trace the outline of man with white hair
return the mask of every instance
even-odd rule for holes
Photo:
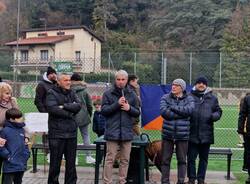
[[[120,150],[120,154],[119,177],[119,184],[125,184],[126,180],[129,163],[131,149],[131,145],[133,137],[133,118],[138,117],[140,114],[139,106],[136,94],[132,90],[127,87],[128,76],[127,72],[123,70],[118,70],[115,75],[115,82],[114,86],[110,89],[104,92],[102,101],[102,105],[101,112],[106,118],[106,127],[104,137],[106,141],[107,150],[105,159],[104,174],[104,184],[112,184],[112,172],[113,164],[119,148]]]
[[[58,75],[57,85],[52,88],[48,92],[46,100],[46,108],[49,114],[48,127],[49,146],[50,154],[50,162],[49,169],[48,184],[59,184],[58,178],[59,178],[61,162],[63,155],[64,155],[66,163],[65,166],[65,180],[64,184],[76,184],[77,178],[75,163],[76,156],[77,140],[77,124],[75,120],[76,114],[80,111],[81,107],[80,101],[75,93],[70,89],[71,83],[70,75],[63,73]]]

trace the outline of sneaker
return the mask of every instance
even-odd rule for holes
[[[75,161],[75,165],[78,165],[78,157],[76,157]]]
[[[46,155],[47,159],[47,163],[50,163],[50,153],[49,153]]]
[[[248,173],[248,169],[246,168],[242,168],[242,172],[244,173]]]
[[[95,159],[93,157],[89,156],[86,157],[86,162],[87,164],[91,164],[95,163]]]
[[[241,143],[238,143],[237,146],[239,148],[243,148],[245,146]]]

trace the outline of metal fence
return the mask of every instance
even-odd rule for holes
[[[94,100],[100,97],[111,82],[112,84],[114,77],[114,72],[119,69],[125,69],[129,73],[133,73],[139,76],[139,80],[141,84],[169,84],[176,78],[182,78],[192,85],[197,76],[204,75],[208,78],[210,87],[222,87],[245,88],[249,87],[249,75],[247,70],[250,66],[247,56],[240,60],[235,60],[227,55],[219,52],[138,52],[134,53],[130,53],[103,53],[102,57],[99,61],[95,61],[85,58],[77,61],[73,59],[55,59],[62,61],[72,62],[73,66],[73,71],[77,71],[81,73],[84,79],[88,84],[88,91]],[[14,63],[10,52],[0,51],[0,62],[8,63],[8,65],[0,66],[0,70],[3,69],[0,73],[1,77],[11,83],[14,89],[14,96],[16,96],[20,107],[23,112],[36,112],[37,110],[33,103],[35,92],[35,88],[47,66],[53,65],[53,61],[45,62],[40,66],[39,59],[33,59],[29,67],[25,67],[25,63],[16,62],[16,77],[13,79],[13,69],[10,65]],[[231,147],[234,152],[233,159],[242,159],[242,148],[238,148],[237,144],[240,140],[235,129],[237,121],[238,112],[238,108],[235,103],[234,106],[224,106],[223,109],[225,111],[222,118],[215,127],[215,147]],[[152,136],[151,140],[160,139],[161,135],[160,131],[145,131]],[[90,125],[91,138],[92,142],[96,137],[92,132]],[[95,62],[97,64],[85,64],[91,62]],[[229,123],[225,127],[225,122]],[[222,127],[220,123],[224,125]]]

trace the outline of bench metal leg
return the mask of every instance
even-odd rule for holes
[[[146,177],[146,181],[149,181],[149,165],[148,161],[149,163],[148,158],[149,157],[145,156],[145,168],[146,172],[145,170]]]
[[[226,179],[229,180],[230,180],[230,175],[231,161],[231,156],[233,155],[227,155],[227,175]]]
[[[33,171],[31,172],[36,173],[37,171],[37,153],[38,149],[36,148],[32,148],[32,150],[31,148],[32,152],[33,166]]]
[[[99,182],[99,171],[101,156],[101,145],[100,144],[96,144],[96,156],[95,171],[95,184],[98,184]]]

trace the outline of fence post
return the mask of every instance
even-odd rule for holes
[[[221,88],[222,72],[221,69],[222,71],[222,55],[220,51],[220,59],[219,72],[219,88]]]
[[[137,55],[135,51],[134,53],[134,72],[135,76],[137,72],[136,68],[137,66],[136,67],[137,63]]]
[[[189,70],[190,68],[189,73],[189,84],[192,85],[192,61],[193,59],[192,52],[190,53],[190,57]]]
[[[167,68],[167,60],[166,56],[165,59],[162,51],[162,65],[161,69],[162,67],[161,74],[161,84],[166,84],[166,80]]]
[[[109,69],[108,76],[108,82],[110,85],[110,77],[111,73],[110,75],[111,69],[110,67],[111,61],[110,51],[108,54],[108,71]]]

